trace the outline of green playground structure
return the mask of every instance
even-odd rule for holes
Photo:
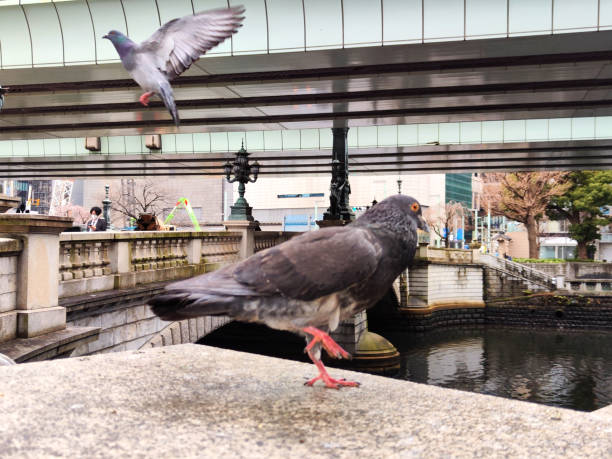
[[[176,212],[179,208],[184,207],[187,213],[191,220],[196,231],[201,231],[199,224],[193,210],[191,206],[186,198],[180,198],[173,209],[170,213],[166,218],[163,225],[167,225],[174,217]]]

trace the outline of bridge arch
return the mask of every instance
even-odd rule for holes
[[[153,336],[141,346],[141,348],[158,347],[180,344],[195,343],[205,336],[232,321],[232,319],[226,316],[204,316],[172,322]]]

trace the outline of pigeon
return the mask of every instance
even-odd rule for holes
[[[331,378],[320,359],[321,347],[333,358],[350,358],[349,354],[327,334],[336,329],[340,321],[372,306],[388,291],[394,281],[411,263],[417,247],[417,228],[429,231],[422,217],[420,204],[412,197],[397,194],[381,201],[349,225],[325,228],[294,237],[283,243],[259,252],[242,261],[209,273],[167,285],[162,293],[148,300],[153,312],[163,320],[174,321],[206,315],[226,315],[240,321],[263,323],[272,328],[294,332],[305,336],[307,344],[305,350],[319,371],[319,375],[304,384],[311,386],[320,379],[328,388],[338,389],[343,386],[358,386],[356,382]]]
[[[159,96],[170,113],[177,127],[180,122],[174,99],[172,88],[169,82],[184,72],[203,54],[235,33],[242,24],[245,7],[240,6],[229,8],[206,11],[171,20],[158,29],[150,38],[138,44],[119,31],[113,30],[102,37],[110,40],[116,49],[126,70],[145,92],[139,99],[144,106],[148,106],[149,98],[155,94]]]

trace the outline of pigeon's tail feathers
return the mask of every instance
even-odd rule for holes
[[[148,302],[154,313],[162,319],[168,321],[180,320],[207,315],[211,316],[216,315],[226,315],[231,313],[232,307],[231,302],[229,297],[222,297],[205,293],[201,293],[183,290],[170,290],[156,296]]]
[[[180,121],[175,103],[171,86],[167,83],[160,85],[160,89],[159,94],[165,106],[168,110],[171,115],[174,122],[178,128]]]

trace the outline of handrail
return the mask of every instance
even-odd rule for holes
[[[535,269],[513,261],[498,257],[493,256],[489,254],[482,254],[479,259],[485,264],[490,267],[502,270],[513,275],[535,283],[539,283],[544,282],[547,286],[556,285],[556,280],[554,277]]]

